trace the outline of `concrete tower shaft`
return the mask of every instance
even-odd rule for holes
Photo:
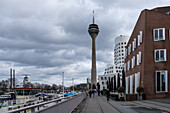
[[[92,39],[92,63],[91,78],[91,87],[92,89],[96,89],[97,81],[96,77],[97,79],[96,68],[96,51],[95,40],[99,32],[99,29],[97,24],[94,24],[94,15],[93,18],[93,24],[90,24],[88,30],[89,33]]]

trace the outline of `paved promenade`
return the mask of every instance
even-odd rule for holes
[[[93,98],[94,97],[90,98],[88,97],[83,110],[82,109],[82,113],[169,113],[170,111],[170,99],[155,99],[151,100],[135,101],[115,101],[110,99],[108,102],[105,96],[97,96],[97,95]]]
[[[82,113],[121,113],[118,111],[112,106],[107,102],[106,97],[100,97],[102,96],[98,97],[100,96],[96,96],[93,98],[94,97],[90,98],[88,97],[86,102],[84,112]]]

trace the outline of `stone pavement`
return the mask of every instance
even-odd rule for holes
[[[93,97],[91,98],[87,97],[87,100],[84,108],[83,113],[121,113],[112,106],[110,105],[109,104],[106,99],[106,97],[102,96],[104,97],[99,96],[95,96],[93,99]]]
[[[96,95],[93,99],[93,97],[91,98],[87,97],[87,100],[82,111],[82,113],[169,113],[170,111],[170,99],[156,99],[152,100],[134,101],[115,101],[111,99],[109,100],[111,101],[107,101],[105,96],[98,96]]]

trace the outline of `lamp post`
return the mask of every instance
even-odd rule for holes
[[[62,72],[62,78],[63,82],[62,80],[63,92],[63,98],[64,96],[64,72]]]
[[[73,94],[74,92],[74,78],[72,78],[73,90]]]

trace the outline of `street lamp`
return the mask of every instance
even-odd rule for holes
[[[63,92],[63,98],[64,96],[64,72],[62,72],[62,78],[63,82],[62,80]]]
[[[74,92],[74,78],[72,78],[73,90],[73,94]]]

